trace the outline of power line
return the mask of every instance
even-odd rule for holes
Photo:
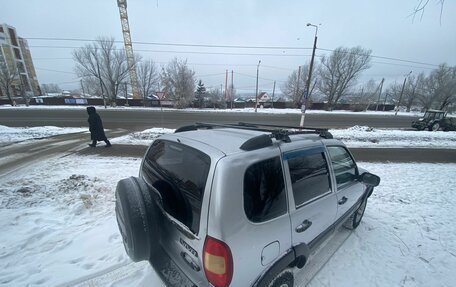
[[[296,54],[283,54],[261,53],[246,53],[224,52],[213,52],[191,51],[186,51],[164,50],[152,50],[136,49],[136,51],[144,52],[161,53],[187,54],[215,55],[225,55],[248,56],[262,56],[295,57],[310,57],[310,55]],[[33,45],[28,46],[33,48],[62,49],[77,49],[82,47],[74,46],[53,46],[39,45],[35,46]],[[122,49],[116,48],[112,50],[124,51]]]
[[[438,67],[439,65],[427,63],[420,62],[407,60],[396,58],[382,56],[370,55],[372,58],[376,58],[389,60],[396,61],[404,62],[416,64],[425,65],[431,66]],[[336,50],[321,48],[317,48],[317,50],[328,51],[333,52]],[[342,52],[345,53],[357,55],[366,55],[364,54],[350,52]]]
[[[136,41],[132,41],[133,44],[146,45],[170,46],[191,47],[219,48],[249,49],[264,49],[297,50],[310,50],[313,48],[305,47],[280,46],[259,46],[237,45],[224,45],[202,44],[176,43],[168,43],[152,42]],[[27,40],[35,40],[58,41],[65,41],[88,42],[96,42],[99,41],[95,39],[73,38],[67,38],[45,37],[28,37]],[[114,40],[115,43],[123,43],[123,41]]]
[[[225,73],[216,73],[212,74],[200,75],[194,75],[197,77],[209,77],[214,76],[225,75]]]
[[[257,77],[252,75],[236,72],[233,72],[236,74],[248,77],[255,78]],[[266,78],[258,77],[260,79],[268,81],[273,81],[284,82],[286,81],[279,80],[275,80]]]
[[[193,47],[216,48],[243,49],[252,49],[293,50],[311,50],[311,47],[282,46],[260,46],[238,45],[224,45],[202,44],[176,43],[145,42],[143,41],[134,41],[131,43],[142,45],[174,46],[179,47]],[[25,39],[32,40],[59,41],[93,42],[98,41],[95,39],[73,38],[42,37],[29,37]],[[409,63],[416,64],[438,67],[438,65],[416,61],[409,60],[391,57],[371,55],[372,58],[376,58]],[[321,48],[317,48],[317,50],[333,52],[334,49]],[[300,55],[282,54],[285,56],[311,56],[309,55]],[[242,53],[242,55],[262,55],[260,54],[248,54]],[[272,55],[277,56],[280,54],[264,54],[265,56]],[[121,41],[113,40],[116,43],[124,43]],[[152,52],[163,52],[161,51],[150,51]],[[207,52],[197,52],[200,53],[209,53]],[[178,53],[176,50],[172,52]],[[71,47],[74,48],[80,48],[78,47]],[[227,52],[228,55],[232,54]],[[150,50],[142,50],[144,51],[148,51]],[[239,54],[237,53],[231,53],[233,54]]]
[[[35,67],[35,69],[40,70],[54,72],[59,73],[63,73],[76,75],[77,74],[73,72],[63,71],[56,70],[43,68]]]

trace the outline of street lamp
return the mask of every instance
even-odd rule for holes
[[[396,108],[395,115],[396,116],[398,112],[401,102],[403,94],[403,93],[405,86],[407,78],[412,72],[411,70],[408,74],[404,75],[404,80],[403,85],[402,87],[400,96],[398,104]]]
[[[261,61],[260,59],[257,66],[257,70],[256,85],[256,91],[255,98],[256,96],[255,112],[257,112],[258,100],[258,80],[259,72],[259,68]]]
[[[311,26],[316,28],[315,32],[313,50],[310,64],[308,76],[306,82],[304,93],[302,100],[301,112],[302,112],[301,116],[300,127],[304,127],[304,122],[306,109],[308,105],[308,97],[310,90],[310,86],[313,67],[314,60],[317,41],[318,26],[310,23],[307,23],[307,27]]]

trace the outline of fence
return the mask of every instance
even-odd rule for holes
[[[99,98],[80,98],[61,97],[57,98],[31,98],[28,104],[33,106],[40,105],[58,105],[81,106],[100,106],[104,105],[103,99]],[[149,107],[173,107],[174,105],[173,101],[162,101],[160,106],[160,101],[158,100],[129,99],[127,104],[127,99],[116,99],[116,106],[124,106]],[[376,105],[369,105],[369,106],[358,104],[337,104],[332,110],[340,110],[363,111],[367,109],[370,110],[376,110]],[[259,103],[259,107],[268,109],[269,108],[279,109],[292,108],[298,108],[291,102],[265,102]],[[232,107],[236,109],[251,108],[255,108],[255,102],[226,102],[226,108],[228,109]],[[329,108],[328,104],[324,103],[312,103],[309,108],[312,110],[328,110]],[[390,111],[394,110],[395,105],[389,104],[384,105],[382,104],[377,106],[379,111]],[[22,98],[14,98],[16,104],[24,105],[26,101]],[[8,105],[11,103],[6,99],[0,99],[0,105]],[[219,103],[215,108],[220,108]]]

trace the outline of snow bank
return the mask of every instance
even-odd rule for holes
[[[114,190],[118,180],[138,174],[140,159],[128,158],[84,157],[73,155],[58,159],[52,159],[30,167],[0,180],[0,273],[0,285],[13,286],[56,286],[162,286],[151,266],[143,263],[133,264],[126,255],[117,226],[114,209]],[[363,222],[348,238],[312,281],[311,286],[453,286],[456,267],[456,227],[454,223],[454,207],[456,203],[456,164],[400,164],[360,163],[360,165],[381,176],[382,182],[370,198]]]
[[[14,142],[18,142],[26,140],[35,139],[58,135],[63,134],[83,132],[87,132],[89,130],[86,128],[62,128],[53,126],[31,127],[9,127],[0,125],[0,147]]]
[[[343,141],[347,145],[351,147],[365,147],[369,148],[376,147],[393,147],[397,148],[404,147],[451,148],[456,148],[456,132],[446,132],[440,131],[436,132],[382,129],[373,128],[365,126],[356,126],[346,129],[331,129],[330,131],[336,139]]]
[[[405,147],[447,148],[456,148],[456,132],[446,132],[410,131],[402,130],[376,129],[364,126],[356,126],[346,129],[331,129],[330,131],[336,139],[342,140],[348,147],[364,147],[368,148],[383,147],[392,147],[396,148]],[[112,139],[113,143],[121,144],[144,145],[148,145],[161,134],[170,133],[174,132],[174,129],[155,128],[133,133],[128,135]]]
[[[114,192],[117,181],[125,177],[137,175],[140,159],[126,158],[100,158],[71,156],[65,158],[49,160],[22,170],[1,180],[0,187],[0,245],[0,285],[13,286],[55,286],[93,273],[115,265],[124,265],[130,262],[124,250],[114,214],[115,199]]]
[[[115,144],[122,144],[143,145],[150,145],[154,139],[155,140],[158,137],[163,134],[169,133],[173,133],[175,129],[159,128],[153,128],[138,132],[134,132],[127,135],[115,138],[114,138],[110,141]]]

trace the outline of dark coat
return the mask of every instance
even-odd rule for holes
[[[87,107],[87,112],[89,115],[88,121],[89,123],[89,129],[91,133],[91,140],[102,141],[107,140],[104,130],[101,118],[100,117],[96,112],[96,111],[95,107]]]

